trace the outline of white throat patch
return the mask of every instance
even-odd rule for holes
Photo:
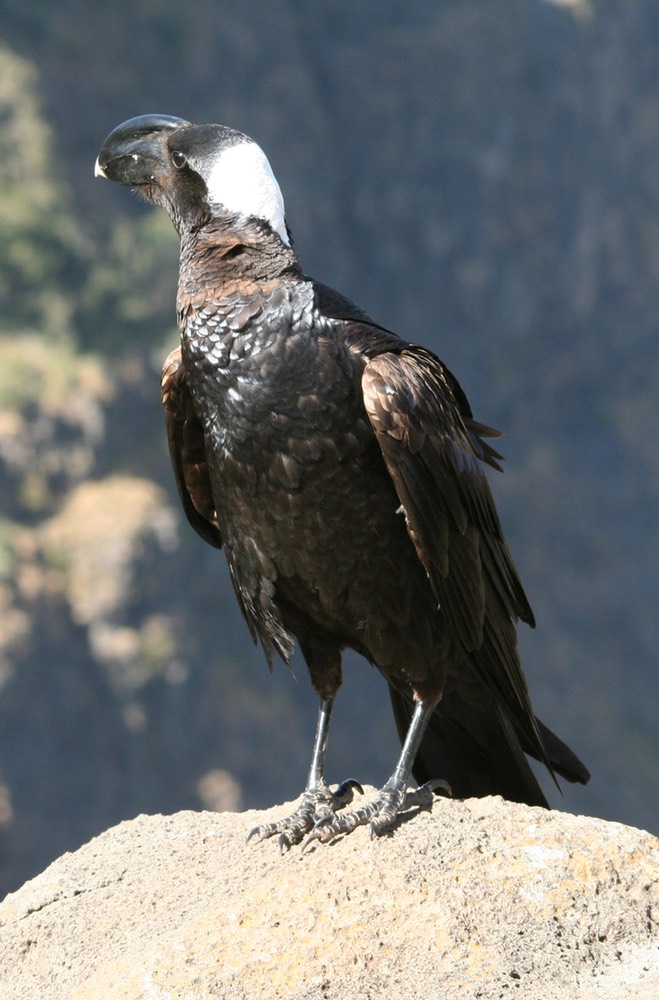
[[[258,218],[267,222],[286,244],[291,245],[286,228],[283,196],[266,156],[257,144],[250,140],[223,149],[214,161],[205,177],[210,203],[222,206],[230,212]]]

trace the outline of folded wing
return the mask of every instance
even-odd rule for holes
[[[483,465],[499,468],[500,455],[484,440],[500,434],[476,422],[450,373],[431,352],[408,344],[400,350],[373,355],[364,368],[362,380],[365,407],[405,514],[408,532],[431,583],[448,634],[470,670],[475,670],[498,703],[505,707],[526,746],[549,766],[517,654],[515,622],[520,619],[533,626],[534,618],[504,538]]]
[[[211,488],[203,427],[195,409],[192,397],[186,384],[185,371],[180,348],[176,348],[168,356],[163,367],[161,381],[161,394],[164,411],[170,456],[179,493],[185,513],[190,524],[205,541],[217,548],[222,546],[221,530],[216,515]]]

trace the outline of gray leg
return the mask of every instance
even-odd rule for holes
[[[324,780],[324,770],[330,720],[334,697],[321,697],[311,762],[305,790],[299,806],[293,814],[279,821],[254,828],[248,835],[248,840],[257,837],[259,841],[279,834],[279,846],[282,853],[301,841],[305,835],[326,819],[331,821],[336,811],[352,801],[354,789],[364,793],[360,784],[352,778],[345,781],[332,793]]]
[[[430,703],[419,701],[416,705],[401,753],[393,773],[374,801],[349,812],[339,815],[332,812],[319,816],[310,835],[305,842],[305,847],[315,840],[326,842],[343,833],[349,833],[358,826],[368,824],[371,837],[378,835],[391,826],[399,813],[414,805],[427,806],[432,804],[434,791],[441,789],[450,795],[452,790],[446,781],[435,779],[412,791],[408,791],[412,766],[426,727],[436,705],[436,700]]]
[[[318,786],[324,782],[324,770],[329,731],[329,725],[335,696],[331,697],[321,697],[313,748],[310,768],[306,786],[307,791]]]

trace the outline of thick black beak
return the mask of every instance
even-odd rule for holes
[[[157,165],[162,163],[162,141],[163,135],[192,124],[182,119],[166,115],[153,114],[136,117],[124,122],[111,131],[103,143],[95,165],[95,176],[101,176],[120,184],[134,187],[156,183]]]

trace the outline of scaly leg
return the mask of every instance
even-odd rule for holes
[[[316,819],[313,828],[304,845],[304,849],[316,839],[324,843],[343,833],[349,833],[358,826],[368,824],[371,837],[379,835],[392,825],[399,813],[415,805],[427,807],[432,804],[434,791],[442,790],[450,796],[451,790],[449,783],[440,779],[431,780],[419,788],[408,791],[412,766],[426,727],[436,705],[436,698],[430,702],[418,701],[416,705],[399,759],[392,775],[372,802],[340,815],[328,810]]]
[[[304,836],[325,820],[332,820],[336,811],[352,801],[354,789],[363,794],[362,786],[353,779],[346,780],[332,793],[324,778],[324,771],[330,720],[334,697],[321,697],[311,763],[304,794],[298,808],[289,816],[276,822],[256,827],[249,833],[248,840],[257,837],[259,841],[279,834],[279,847],[282,852],[301,842]]]

